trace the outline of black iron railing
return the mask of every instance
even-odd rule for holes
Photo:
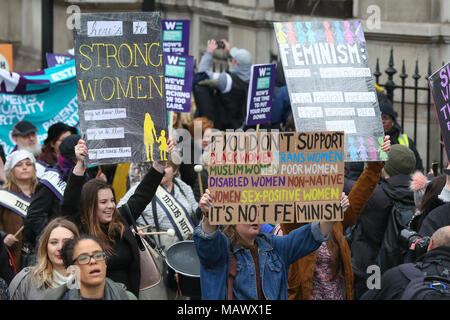
[[[397,85],[394,81],[393,77],[397,72],[394,66],[394,58],[393,49],[391,48],[388,66],[385,72],[387,79],[386,83],[380,85],[379,78],[383,75],[380,71],[379,61],[378,57],[377,60],[374,75],[377,83],[380,87],[384,87],[389,98],[393,103],[395,110],[400,104],[400,123],[403,130],[405,127],[405,118],[406,90],[412,90],[413,94],[413,99],[412,103],[414,112],[413,125],[413,138],[417,148],[419,149],[420,145],[418,145],[417,136],[418,132],[417,128],[418,124],[418,112],[419,108],[426,108],[427,119],[426,120],[426,151],[424,167],[428,170],[430,169],[432,164],[430,163],[431,153],[431,128],[435,119],[431,120],[431,113],[434,108],[434,104],[431,99],[431,92],[428,84],[425,86],[419,86],[419,79],[423,78],[419,73],[418,60],[416,60],[414,73],[411,77],[414,81],[414,85],[410,86],[406,85],[406,79],[410,76],[406,75],[405,60],[402,61],[401,73],[399,76],[401,80],[401,84]],[[442,136],[440,135],[439,148],[439,160],[441,171],[442,171],[444,154],[443,150],[444,146]],[[422,92],[425,91],[426,97],[426,103],[419,104],[419,92]],[[428,67],[427,74],[425,78],[428,82],[428,78],[431,74],[431,62],[429,62]],[[401,94],[399,99],[393,99],[397,98],[397,94]],[[425,155],[421,154],[422,158]]]

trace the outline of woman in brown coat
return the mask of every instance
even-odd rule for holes
[[[328,241],[322,243],[321,247],[317,250],[291,264],[288,279],[288,292],[290,300],[353,300],[353,270],[352,270],[350,249],[344,234],[345,230],[354,224],[376,186],[380,178],[381,170],[384,166],[384,162],[369,162],[367,166],[353,187],[348,197],[350,205],[345,214],[343,221],[335,223]],[[291,224],[281,224],[282,234],[287,234],[291,231],[299,227],[300,223],[293,223]],[[389,136],[386,136],[383,143],[382,148],[385,152],[389,152],[390,148]]]
[[[5,165],[6,182],[0,192],[0,237],[11,253],[17,273],[21,268],[21,260],[22,236],[20,232],[23,225],[23,220],[26,215],[28,207],[35,189],[38,182],[36,177],[35,160],[34,156],[29,152],[25,150],[19,150],[11,153],[7,158]]]

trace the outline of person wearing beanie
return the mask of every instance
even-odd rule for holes
[[[30,204],[31,198],[35,191],[38,182],[36,174],[35,163],[35,158],[31,153],[25,150],[16,150],[8,155],[5,165],[6,182],[2,190],[0,188],[0,239],[7,248],[11,252],[12,258],[16,271],[19,272],[21,268],[21,260],[22,238],[21,228],[23,227],[23,220],[27,213],[26,209]]]
[[[41,150],[41,146],[37,138],[37,134],[36,134],[38,130],[31,122],[23,120],[15,124],[11,131],[11,135],[12,139],[16,145],[12,152],[17,150],[24,149],[28,151],[33,154],[35,158],[39,157]]]
[[[399,144],[391,145],[391,149],[388,154],[389,158],[385,163],[381,173],[381,178],[372,195],[352,230],[351,239],[351,243],[352,265],[354,273],[354,293],[355,299],[359,299],[363,293],[367,291],[367,279],[371,275],[367,273],[367,268],[372,265],[379,265],[378,257],[383,247],[386,232],[390,232],[390,222],[394,205],[400,204],[410,210],[410,216],[408,220],[412,217],[415,205],[414,198],[414,192],[409,188],[411,179],[411,175],[414,171],[416,161],[414,153],[408,148]]]
[[[215,127],[221,130],[230,129],[236,129],[242,127],[244,123],[246,112],[247,93],[250,77],[252,62],[252,56],[248,50],[235,47],[231,48],[227,40],[223,39],[219,41],[213,40],[208,40],[206,50],[200,61],[197,74],[206,73],[206,79],[199,82],[200,87],[207,85],[218,89],[219,99],[224,103],[218,104],[216,99],[212,99],[209,103],[203,100],[198,97],[200,91],[193,90],[199,112],[198,117],[206,116],[214,123]],[[219,43],[222,45],[223,53],[228,57],[231,62],[231,68],[226,72],[219,73],[210,71],[210,66]]]
[[[383,127],[386,135],[390,135],[392,145],[397,144],[405,145],[413,151],[416,159],[415,170],[424,171],[422,160],[418,152],[414,142],[405,132],[404,134],[401,127],[397,121],[397,112],[394,111],[392,103],[384,92],[377,91],[377,95],[379,103],[380,108]]]
[[[42,152],[37,161],[41,161],[47,165],[51,165],[55,163],[60,152],[59,147],[62,141],[68,136],[72,134],[77,134],[76,128],[67,125],[61,122],[57,122],[49,127],[47,137],[44,141],[44,145],[42,148]]]

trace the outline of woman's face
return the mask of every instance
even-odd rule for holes
[[[29,158],[19,161],[13,169],[13,173],[16,180],[21,181],[28,180],[32,179],[35,173],[35,169],[33,163]]]
[[[385,133],[389,132],[392,128],[394,124],[393,118],[389,115],[385,114],[382,114],[381,119],[382,117],[382,122]]]
[[[162,181],[161,179],[161,184],[166,185],[174,180],[174,177],[177,172],[177,170],[173,170],[175,169],[170,165],[166,165],[168,166],[165,169],[165,176],[164,174]]]
[[[251,241],[255,239],[258,234],[259,234],[261,225],[259,224],[240,224],[235,226],[236,230],[239,234],[244,240],[249,240]]]
[[[202,149],[204,149],[204,150],[208,147],[213,131],[211,128],[209,128],[205,130],[202,140]]]
[[[62,266],[64,265],[63,261],[61,257],[61,249],[64,243],[68,240],[74,237],[73,232],[66,228],[62,227],[57,227],[51,231],[49,239],[47,245],[47,254],[49,259],[54,266]]]
[[[111,189],[106,188],[98,190],[97,201],[97,208],[96,212],[100,223],[106,224],[112,221],[113,214],[116,208],[116,204],[114,199],[114,195]]]
[[[51,142],[50,145],[55,151],[58,156],[60,154],[59,147],[61,143],[64,139],[70,135],[71,135],[71,132],[69,131],[62,133],[59,137],[55,142]]]
[[[90,287],[99,285],[105,282],[106,274],[106,262],[104,259],[100,260],[97,260],[92,256],[87,264],[80,264],[78,261],[74,263],[79,267],[80,271],[80,284],[86,287]],[[78,242],[74,247],[72,259],[76,259],[80,257],[80,255],[86,255],[91,256],[97,253],[102,252],[102,248],[97,242],[90,239],[86,239]]]

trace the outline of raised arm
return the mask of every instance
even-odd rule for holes
[[[343,231],[354,224],[364,208],[367,202],[370,198],[380,178],[381,171],[384,165],[384,162],[368,162],[368,164],[356,182],[348,196],[350,205],[345,215],[343,223]],[[384,142],[381,147],[384,152],[388,153],[390,150],[390,138],[388,135],[384,137]]]
[[[165,161],[158,162],[153,162],[152,167],[149,171],[144,177],[137,187],[134,193],[127,202],[134,219],[137,220],[147,206],[152,200],[163,177],[165,169],[167,165]],[[171,138],[168,139],[168,148],[167,153],[171,154],[175,147],[177,143]]]
[[[86,170],[86,166],[84,162],[85,157],[88,153],[88,150],[84,140],[80,139],[75,147],[75,153],[77,160],[77,162],[70,175],[64,192],[63,200],[61,206],[61,213],[62,215],[71,217],[73,219],[79,219],[80,214],[81,216],[80,203],[81,192],[84,182],[84,175]]]

